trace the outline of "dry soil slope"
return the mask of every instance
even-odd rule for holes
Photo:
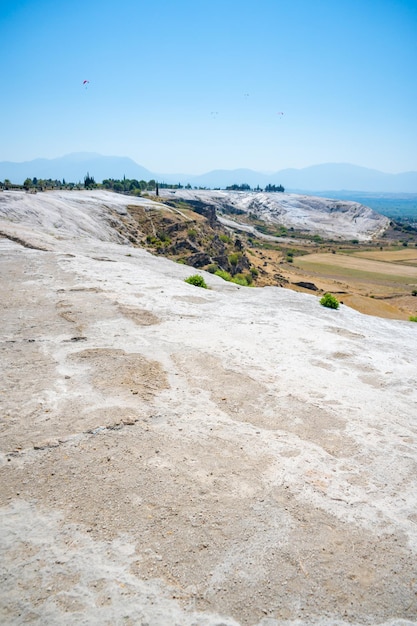
[[[417,514],[415,482],[417,462],[416,324],[368,317],[342,306],[337,312],[322,308],[316,297],[276,288],[243,289],[206,274],[210,290],[201,290],[183,282],[190,269],[123,244],[111,225],[123,208],[124,198],[101,192],[57,193],[34,196],[0,194],[0,231],[9,235],[0,239],[1,337],[0,559],[1,563],[0,620],[2,624],[263,625],[417,624]]]

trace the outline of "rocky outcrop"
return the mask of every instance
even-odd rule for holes
[[[314,291],[318,291],[318,288],[314,283],[310,282],[298,281],[300,282],[294,282],[293,284],[300,287]]]
[[[196,268],[202,268],[212,263],[211,257],[207,254],[203,252],[198,252],[198,253],[188,256],[186,259],[187,264]]]
[[[213,211],[225,215],[232,215],[237,225],[242,219],[242,213],[246,218],[251,215],[268,223],[275,224],[307,233],[316,234],[329,239],[357,239],[361,241],[369,240],[383,233],[389,227],[389,219],[377,213],[370,208],[359,203],[305,195],[284,193],[246,192],[214,190],[190,190],[183,189],[175,191],[175,197],[192,205],[195,210],[214,219]]]

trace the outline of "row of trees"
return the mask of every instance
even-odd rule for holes
[[[226,187],[226,190],[249,191],[251,191],[252,189],[249,184],[235,184]],[[279,186],[268,184],[264,190],[266,192],[284,192],[285,190],[282,185],[277,185]],[[264,191],[258,186],[252,190],[258,192]]]
[[[4,182],[0,182],[0,189],[10,190],[11,189],[24,189],[27,191],[42,191],[48,189],[71,189],[94,188],[97,186],[93,177],[90,177],[88,173],[84,180],[84,185],[80,182],[76,183],[71,182],[67,183],[64,178],[62,181],[57,179],[41,179],[36,177],[30,178],[26,178],[22,185],[12,183],[9,179],[5,179]]]
[[[42,191],[48,189],[89,189],[102,188],[115,191],[115,192],[133,195],[141,195],[142,192],[148,191],[156,193],[157,196],[160,189],[193,189],[190,183],[184,186],[180,183],[176,184],[169,184],[152,179],[148,181],[142,180],[124,178],[122,179],[105,179],[100,183],[96,183],[95,179],[87,172],[83,183],[66,182],[65,180],[49,179],[27,178],[22,185],[13,184],[7,179],[2,183],[0,180],[0,189],[21,189],[22,187],[27,191]],[[253,189],[247,184],[236,184],[226,187],[226,190],[249,191]],[[269,185],[265,186],[265,192],[285,192],[283,185]],[[264,191],[258,186],[252,191]],[[194,189],[206,189],[206,187],[194,187]]]
[[[100,183],[96,183],[94,177],[87,173],[83,182],[74,183],[61,180],[30,178],[25,179],[23,185],[12,183],[9,179],[5,179],[4,182],[0,181],[0,189],[21,189],[37,191],[42,191],[48,189],[97,189],[95,188],[112,190],[117,192],[138,195],[144,191],[156,192],[160,189],[192,189],[192,185],[171,184],[158,182],[153,179],[149,181],[123,178],[124,179],[105,179]],[[207,189],[204,187],[194,187],[194,189]]]
[[[277,185],[272,185],[268,184],[265,188],[265,192],[284,192],[285,190],[283,186],[281,185],[275,186]]]
[[[130,193],[134,195],[140,195],[141,192],[146,191],[151,191],[156,193],[159,189],[182,189],[184,186],[179,183],[175,184],[160,183],[152,179],[148,181],[142,180],[138,181],[137,179],[128,179],[124,177],[123,179],[104,179],[101,186],[106,189],[110,189],[120,193]],[[189,184],[184,188],[189,189],[193,188]]]
[[[0,180],[0,189],[10,190],[11,189],[24,189],[27,191],[31,190],[36,191],[42,191],[46,189],[58,189],[79,188],[83,187],[82,183],[66,183],[65,179],[64,181],[49,179],[39,179],[35,177],[31,179],[27,178],[22,185],[12,183],[9,179],[5,179],[2,183]]]

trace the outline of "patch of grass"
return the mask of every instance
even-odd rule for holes
[[[249,286],[252,281],[252,279],[251,275],[246,276],[243,274],[239,273],[232,277],[232,282],[239,285],[244,286]]]
[[[233,276],[227,271],[218,269],[214,274],[220,277],[225,281],[232,282],[241,286],[246,286],[244,287],[250,286],[253,282],[253,277],[251,273],[245,274],[239,273]]]
[[[409,319],[409,321],[413,322],[417,322],[417,316],[410,316]]]
[[[208,287],[204,279],[201,275],[196,274],[191,276],[185,279],[186,283],[199,287],[207,289]]]
[[[171,242],[171,240],[167,233],[163,232],[163,231],[156,232],[159,239],[162,243],[167,244],[169,245]]]
[[[339,301],[333,295],[329,293],[325,293],[321,299],[320,300],[320,304],[326,308],[337,309],[339,308]]]
[[[164,233],[159,233],[157,237],[149,235],[146,238],[147,243],[153,246],[158,249],[163,248],[167,248],[171,243],[171,239]]]
[[[232,277],[230,273],[224,270],[218,269],[219,270],[215,271],[215,275],[219,276],[220,277],[224,280],[228,281],[232,281]]]

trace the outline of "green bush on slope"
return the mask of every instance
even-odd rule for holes
[[[338,309],[339,307],[339,301],[333,295],[329,293],[325,293],[321,299],[320,300],[320,304],[325,307],[333,309]]]

